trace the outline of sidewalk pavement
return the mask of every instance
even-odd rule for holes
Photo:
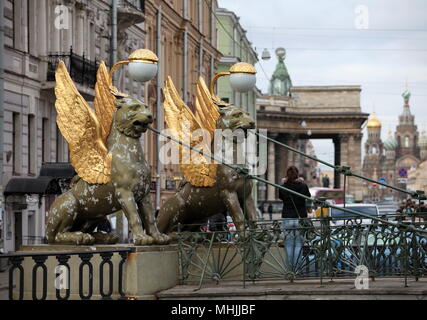
[[[161,300],[176,299],[192,300],[203,299],[223,299],[232,300],[251,299],[268,300],[272,299],[289,300],[299,299],[354,300],[352,299],[360,300],[401,299],[427,300],[427,279],[423,278],[416,281],[413,279],[408,279],[408,287],[404,287],[404,279],[395,279],[387,278],[369,282],[369,289],[359,290],[354,287],[354,280],[337,279],[331,282],[326,279],[322,287],[318,280],[298,280],[292,283],[288,281],[264,281],[253,283],[248,281],[243,289],[243,283],[236,281],[225,281],[217,285],[214,283],[205,283],[199,290],[197,285],[179,285],[167,290],[162,291],[157,294],[157,298]]]

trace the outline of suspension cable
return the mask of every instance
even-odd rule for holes
[[[352,172],[350,167],[346,166],[336,166],[325,161],[321,160],[314,156],[311,156],[301,151],[291,147],[267,136],[263,135],[259,133],[254,133],[258,136],[281,146],[291,151],[318,162],[323,164],[332,168],[337,172],[346,176],[353,176],[357,178],[381,185],[412,196],[412,197],[419,198],[423,196],[422,193],[416,192],[412,192],[389,184],[374,180],[356,173]]]
[[[226,163],[209,153],[207,153],[171,136],[163,133],[160,131],[150,126],[147,126],[148,129],[153,132],[177,143],[187,148],[211,159],[234,170],[238,173],[242,175],[246,178],[258,181],[272,186],[276,188],[281,189],[299,197],[300,197],[318,204],[323,208],[327,208],[328,207],[332,208],[366,218],[387,224],[392,226],[406,229],[410,229],[415,232],[426,233],[427,235],[427,230],[419,229],[411,225],[399,223],[393,223],[383,219],[366,214],[355,211],[347,208],[338,207],[328,203],[326,201],[312,198],[285,187],[256,176],[250,174],[248,169]]]

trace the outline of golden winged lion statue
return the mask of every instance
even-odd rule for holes
[[[181,184],[178,192],[166,201],[160,209],[158,220],[158,227],[161,232],[170,233],[176,231],[178,224],[194,224],[206,222],[207,218],[215,214],[228,212],[239,231],[243,230],[245,218],[251,221],[256,221],[255,205],[252,195],[252,181],[245,178],[237,172],[223,164],[214,162],[209,157],[192,151],[189,161],[186,157],[188,150],[180,144],[180,166],[185,179]],[[215,129],[229,130],[233,133],[239,129],[246,133],[248,129],[255,129],[255,122],[247,112],[235,106],[227,104],[218,104],[211,95],[203,79],[199,78],[196,89],[195,114],[185,104],[180,97],[170,77],[167,77],[164,92],[165,99],[164,104],[165,118],[171,134],[175,139],[189,142],[193,146],[207,154],[214,150],[214,135]],[[189,136],[195,131],[203,128],[210,138],[205,140],[201,134],[200,139]],[[236,146],[234,141],[233,150],[239,150]]]
[[[94,111],[79,93],[70,76],[64,63],[61,60],[56,72],[56,84],[55,91],[56,97],[57,123],[60,130],[69,145],[71,163],[77,173],[71,184],[71,189],[58,197],[49,210],[46,229],[48,243],[81,245],[98,243],[107,244],[117,243],[118,239],[116,235],[94,232],[98,224],[108,215],[122,210],[128,220],[135,245],[166,244],[169,240],[168,236],[160,233],[155,222],[154,210],[150,198],[150,172],[139,139],[149,124],[153,122],[153,117],[146,105],[139,100],[119,93],[116,88],[109,86],[109,75],[105,63],[101,61],[97,74],[95,89]]]

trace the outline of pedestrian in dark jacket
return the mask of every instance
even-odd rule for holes
[[[280,189],[279,192],[279,197],[283,202],[282,218],[307,218],[307,213],[306,201],[304,198],[294,195],[287,191]],[[308,187],[301,178],[298,178],[299,171],[294,165],[288,168],[286,177],[285,177],[283,185],[286,188],[302,194],[306,196],[311,197]]]
[[[303,239],[300,231],[299,218],[307,218],[307,211],[305,199],[301,197],[292,194],[286,190],[280,189],[279,194],[279,198],[283,201],[282,222],[282,231],[284,235],[284,246],[286,250],[286,266],[290,271],[294,271],[298,268],[298,264],[302,261],[301,252],[302,254]],[[291,166],[287,170],[283,185],[284,187],[309,197],[312,197],[307,186],[301,178],[299,178],[299,171],[295,166]]]

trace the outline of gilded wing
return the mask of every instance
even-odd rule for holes
[[[70,150],[71,163],[79,176],[88,183],[95,184],[104,184],[110,181],[111,167],[111,157],[102,139],[102,128],[95,114],[84,99],[80,94],[74,84],[66,68],[65,64],[61,61],[56,72],[56,81],[55,92],[56,96],[57,124],[63,136],[69,144]]]
[[[114,113],[116,109],[114,103],[116,98],[114,96],[110,91],[109,74],[104,61],[101,61],[97,74],[97,81],[95,87],[95,94],[94,105],[95,113],[100,122],[102,129],[102,138],[105,144],[110,133],[111,125],[113,121]]]
[[[210,153],[210,144],[202,137],[192,140],[191,135],[194,131],[203,128],[190,109],[184,103],[178,93],[170,77],[168,77],[166,81],[164,92],[165,99],[164,104],[165,116],[166,122],[171,132],[170,133],[173,137],[187,143],[194,147],[207,153]],[[203,187],[213,186],[216,180],[217,170],[217,165],[211,159],[199,154],[195,152],[191,152],[188,148],[180,145],[180,166],[185,178],[194,186]],[[191,159],[185,156],[191,154]]]
[[[196,103],[195,102],[196,110],[196,119],[203,125],[206,130],[208,130],[211,136],[211,140],[213,137],[214,131],[216,127],[216,122],[220,115],[217,106],[212,102],[212,97],[206,84],[203,78],[200,76],[197,84],[197,88]]]

